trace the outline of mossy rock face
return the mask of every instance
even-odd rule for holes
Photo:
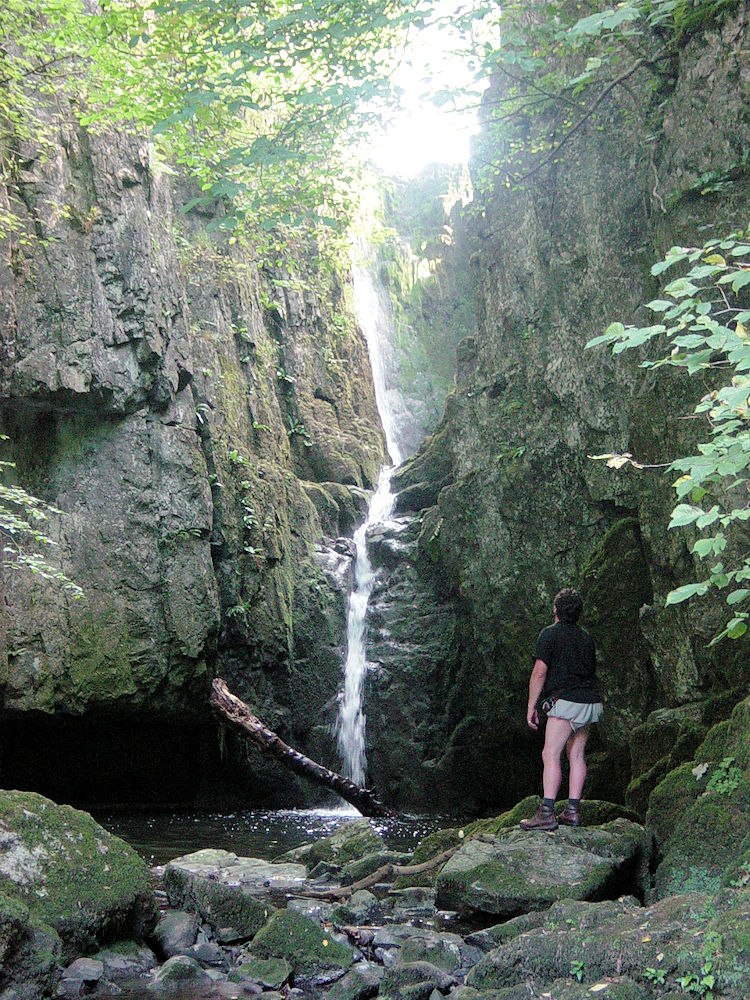
[[[290,962],[296,973],[336,968],[348,969],[355,959],[351,949],[335,940],[315,922],[289,909],[277,911],[255,936],[250,946],[251,954],[261,958],[283,958]]]
[[[1,791],[0,796],[0,837],[4,849],[0,865],[0,888],[24,902],[34,917],[53,928],[62,940],[64,960],[113,940],[131,938],[139,942],[155,925],[158,915],[147,866],[126,843],[103,829],[87,813],[56,804],[33,792]]]
[[[482,913],[510,917],[533,910],[543,910],[559,899],[603,899],[626,891],[644,894],[649,852],[644,828],[627,820],[619,819],[598,828],[560,828],[552,834],[511,830],[494,837],[485,834],[471,839],[448,861],[437,880],[437,907],[467,914]]]
[[[482,993],[513,988],[522,977],[526,988],[534,995],[577,997],[596,995],[591,989],[599,983],[613,981],[623,991],[612,995],[654,998],[684,995],[677,980],[687,975],[698,973],[705,962],[711,962],[716,979],[716,995],[733,1000],[746,1000],[750,951],[748,932],[750,889],[713,895],[697,893],[671,897],[644,909],[631,899],[596,903],[566,901],[555,904],[539,919],[536,927],[527,927],[482,958],[467,976],[467,984]],[[647,970],[657,970],[662,984]]]
[[[56,932],[33,917],[26,905],[17,898],[0,891],[0,993],[12,989],[21,1000],[35,1000],[39,997],[50,995],[59,975],[58,963],[61,951],[61,942]]]
[[[735,706],[741,693],[728,691],[701,701],[672,708],[658,709],[650,714],[643,724],[633,729],[630,740],[632,767],[632,779],[625,793],[625,802],[641,815],[646,814],[650,794],[668,773],[694,757],[700,744],[706,737],[710,729],[726,718]]]
[[[656,893],[662,897],[678,892],[698,890],[712,891],[742,876],[747,850],[745,840],[750,823],[750,698],[736,706],[730,719],[714,725],[696,751],[694,760],[672,770],[651,794],[646,822],[653,832],[662,858],[655,879]]]
[[[661,897],[681,892],[717,890],[724,882],[727,869],[734,869],[746,853],[746,838],[750,823],[750,780],[743,778],[738,786],[727,792],[707,791],[692,804],[680,818],[663,859],[657,870],[655,881],[656,892]]]

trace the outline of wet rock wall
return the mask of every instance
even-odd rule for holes
[[[504,160],[541,133],[539,118],[492,125],[492,107],[503,107],[503,78],[495,79],[485,101],[485,126],[475,149],[473,270],[477,289],[478,333],[459,344],[456,387],[437,432],[396,478],[397,510],[420,519],[417,559],[446,585],[444,608],[437,620],[453,618],[456,645],[445,698],[425,710],[436,752],[432,789],[445,808],[496,809],[537,788],[540,743],[525,725],[527,681],[536,635],[551,620],[553,595],[565,584],[581,587],[586,607],[585,622],[596,638],[607,711],[591,746],[588,794],[622,798],[632,777],[643,773],[631,759],[630,738],[654,708],[699,704],[747,686],[746,656],[738,645],[707,646],[726,615],[720,604],[707,601],[665,610],[666,593],[697,574],[684,533],[666,530],[675,497],[662,470],[611,470],[590,456],[623,451],[654,467],[693,450],[700,430],[684,418],[704,390],[677,373],[643,374],[634,356],[614,360],[605,349],[585,351],[585,344],[614,320],[647,319],[640,306],[657,293],[649,268],[673,243],[695,244],[745,225],[750,191],[741,151],[749,139],[748,10],[745,5],[683,38],[673,65],[653,93],[644,71],[635,73],[627,88],[615,88],[552,163],[538,170],[539,158],[513,162],[515,172],[530,174],[521,185],[505,185]],[[716,189],[703,183],[709,169],[732,181]],[[403,691],[422,686],[405,677]],[[643,807],[644,787],[632,800]]]
[[[132,724],[131,763],[149,774],[159,758],[152,740],[137,739],[145,724],[165,734],[164,753],[187,740],[195,774],[174,782],[174,794],[187,799],[220,797],[229,787],[246,799],[299,801],[306,793],[258,760],[220,765],[216,728],[205,704],[210,676],[218,674],[289,739],[326,757],[340,674],[345,566],[325,549],[324,535],[342,534],[361,513],[364,491],[372,485],[384,454],[365,346],[353,320],[345,281],[314,264],[314,246],[293,251],[289,269],[271,266],[242,241],[210,231],[222,211],[180,213],[188,195],[152,155],[146,142],[121,134],[93,135],[60,122],[51,126],[55,141],[45,154],[29,144],[18,153],[24,169],[3,196],[22,226],[4,242],[1,290],[0,402],[5,458],[16,462],[17,481],[62,511],[50,527],[58,545],[51,557],[85,592],[81,599],[24,572],[5,571],[2,611],[6,650],[0,663],[0,704],[7,734],[65,733],[44,720],[83,720],[79,734],[109,719],[120,735]],[[103,775],[90,793],[98,801],[118,801],[116,782],[108,780],[107,746],[98,741],[91,765]],[[13,788],[12,753],[6,749],[0,783]],[[36,776],[38,791],[53,781],[50,761]],[[158,763],[168,779],[169,760]]]

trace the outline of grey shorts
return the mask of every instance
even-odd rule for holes
[[[603,712],[603,705],[599,703],[578,703],[561,699],[557,699],[547,716],[568,720],[574,733],[585,726],[599,721]]]

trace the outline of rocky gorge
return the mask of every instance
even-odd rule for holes
[[[221,730],[207,709],[210,681],[219,675],[286,741],[336,768],[335,728],[356,528],[362,521],[387,453],[363,331],[354,314],[348,260],[326,267],[312,243],[293,241],[287,261],[214,227],[227,207],[220,201],[182,211],[195,192],[141,136],[52,121],[53,150],[20,140],[17,173],[1,190],[26,235],[5,234],[0,292],[0,432],[16,480],[52,506],[57,559],[83,596],[7,567],[0,578],[0,786],[24,790],[0,793],[0,1000],[61,996],[301,997],[487,1000],[711,996],[745,1000],[750,980],[750,730],[747,657],[742,642],[709,644],[727,610],[717,598],[667,608],[665,595],[700,571],[689,534],[667,530],[675,494],[660,467],[694,447],[699,431],[685,416],[706,386],[584,346],[612,319],[638,317],[658,290],[650,265],[674,243],[692,245],[747,223],[750,84],[748,4],[723,4],[683,33],[664,72],[644,62],[575,131],[560,157],[541,168],[528,150],[549,125],[543,115],[495,121],[509,97],[507,76],[492,77],[472,164],[473,204],[444,211],[442,172],[427,172],[421,194],[385,193],[389,222],[404,238],[380,249],[375,269],[401,330],[400,376],[429,436],[393,476],[394,511],[366,540],[376,574],[370,601],[364,703],[369,781],[391,807],[460,817],[407,853],[392,850],[365,820],[271,861],[208,848],[155,870],[73,805],[309,805],[321,795]],[[607,710],[593,743],[582,827],[539,836],[516,828],[536,808],[540,745],[524,718],[530,654],[560,586],[578,585],[597,646]],[[419,380],[433,313],[440,314],[435,378]],[[456,381],[436,424],[435,395],[455,345]],[[591,456],[624,452],[648,468],[611,468]],[[485,167],[521,156],[524,184]],[[410,356],[407,340],[418,326],[421,347]],[[476,322],[466,305],[470,271]]]

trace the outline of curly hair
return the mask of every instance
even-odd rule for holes
[[[554,600],[554,608],[558,618],[562,622],[568,624],[576,624],[581,615],[583,608],[583,602],[578,592],[571,588],[563,588],[556,596]]]

